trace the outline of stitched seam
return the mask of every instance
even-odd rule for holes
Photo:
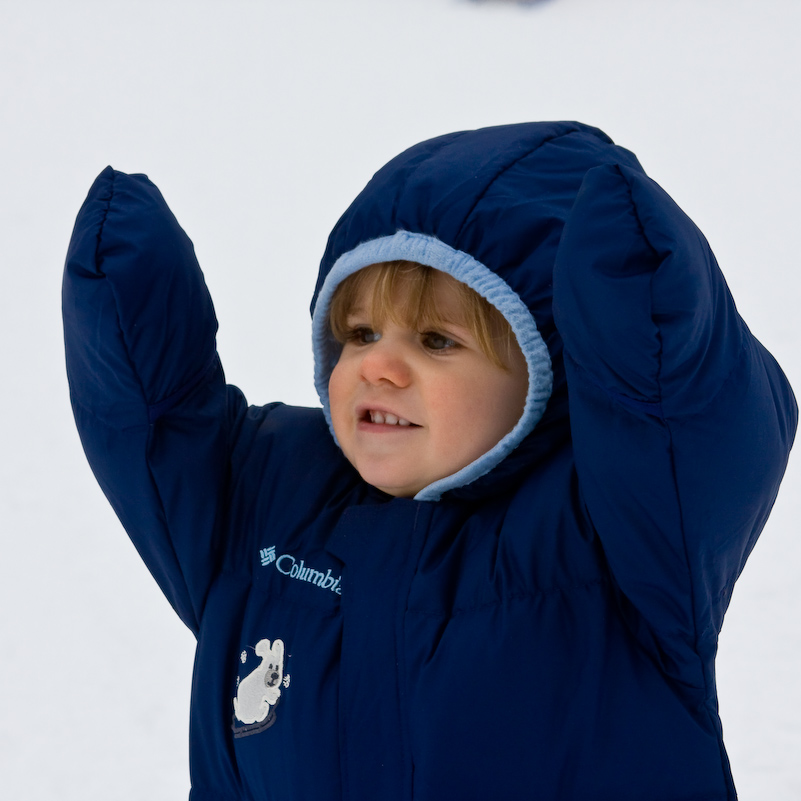
[[[105,273],[102,270],[100,264],[101,260],[100,253],[100,246],[103,233],[108,217],[115,190],[115,186],[117,175],[116,170],[112,174],[110,192],[106,204],[103,216],[98,229],[94,257],[97,273],[105,277]]]
[[[513,602],[519,602],[529,600],[537,600],[545,596],[553,596],[562,595],[569,591],[580,590],[609,585],[609,579],[598,579],[593,581],[558,587],[546,588],[531,592],[510,593],[499,599],[469,606],[456,607],[451,610],[438,610],[410,607],[406,609],[407,613],[440,619],[444,617],[450,619],[496,607],[501,607]]]
[[[700,634],[698,625],[697,596],[691,560],[689,554],[681,492],[680,494],[676,466],[672,427],[669,421],[665,419],[664,424],[668,435],[671,473],[679,518],[684,555],[688,578],[692,612],[693,650],[700,667],[703,679],[705,696],[708,696],[711,682],[704,663],[700,656],[699,647]],[[659,361],[656,378],[658,395],[662,398],[661,378],[662,374],[663,341],[660,327],[653,319],[653,284],[656,271],[654,272],[649,283],[651,300],[651,318],[656,328],[659,339]],[[648,238],[638,214],[631,190],[631,184],[618,166],[618,170],[626,183],[633,213],[641,230],[644,240],[655,253],[658,253]],[[731,789],[730,774],[726,767],[726,758],[721,739],[718,732],[718,741],[721,775],[728,796]],[[712,729],[717,732],[719,725],[714,714],[704,702],[707,718]]]
[[[112,424],[93,409],[88,406],[79,398],[74,393],[70,393],[71,406],[80,408],[83,413],[107,428],[121,432],[134,432],[138,430],[143,431],[149,429],[149,424],[145,421],[124,426],[117,426]]]
[[[196,389],[203,384],[210,374],[216,371],[217,363],[217,354],[215,351],[199,371],[178,389],[162,400],[156,403],[148,405],[148,423],[154,423],[161,417],[169,412],[177,406]]]
[[[573,130],[567,132],[555,134],[543,140],[526,152],[499,170],[486,185],[477,197],[461,223],[459,227],[457,238],[461,238],[463,232],[466,225],[476,208],[496,181],[507,171],[547,144],[561,138],[582,132],[577,130]]]
[[[698,646],[699,636],[697,621],[697,602],[692,567],[687,544],[686,529],[676,470],[673,434],[669,421],[663,418],[665,427],[669,440],[670,465],[673,488],[676,500],[686,569],[688,577],[692,611],[693,643],[694,651],[701,665],[705,689],[708,689],[708,679],[703,664],[700,659]],[[649,280],[649,293],[651,305],[649,315],[656,329],[659,343],[658,363],[656,377],[657,391],[661,402],[663,396],[661,381],[663,366],[663,356],[664,352],[662,334],[659,325],[654,321],[653,312],[653,283],[656,273],[656,269]],[[617,170],[625,183],[632,211],[644,241],[658,258],[658,252],[648,238],[638,212],[633,196],[630,182],[618,165]]]
[[[414,577],[419,574],[419,569],[424,543],[420,542],[430,529],[433,513],[431,507],[423,504],[418,504],[415,510],[413,528],[414,533],[418,532],[421,516],[425,514],[424,523],[426,527],[426,531],[412,538],[412,544],[417,545],[417,558],[406,585],[406,596],[404,600],[404,610],[400,619],[400,624],[396,637],[396,648],[400,648],[400,654],[396,657],[399,671],[398,686],[399,691],[405,691],[408,680],[408,674],[405,656],[404,641],[406,636],[407,616]],[[410,765],[408,790],[410,798],[414,796],[415,778],[415,772],[414,751],[411,727],[408,722],[408,717],[402,715],[401,720],[403,763]],[[403,698],[399,698],[399,708],[403,710]]]
[[[641,412],[664,421],[664,413],[661,401],[639,401],[621,393],[615,392],[603,386],[593,375],[588,368],[584,367],[572,354],[565,352],[566,358],[579,373],[584,381],[600,391],[611,400],[629,409]]]
[[[184,591],[194,617],[192,631],[198,632],[199,616],[194,608],[193,600],[190,595],[188,582],[173,542],[171,529],[168,523],[165,504],[150,464],[149,454],[153,431],[152,426],[148,426],[146,450],[144,454],[148,472],[159,508],[159,516],[167,533],[171,554],[182,578]],[[146,397],[140,376],[131,357],[130,349],[121,324],[120,305],[114,284],[102,273],[108,282],[107,286],[114,301],[118,328],[128,364],[139,385],[143,405],[147,405]],[[101,226],[101,230],[105,225],[114,195],[112,182],[112,191],[108,202],[108,206]],[[95,254],[95,262],[99,262],[100,234],[98,232],[98,242]],[[116,173],[113,173],[114,181],[116,181]]]
[[[705,413],[708,408],[718,397],[729,384],[734,380],[736,372],[740,367],[748,346],[747,338],[742,335],[740,349],[732,367],[727,374],[716,391],[712,393],[701,408],[689,415],[674,420],[675,424],[680,426],[685,422],[690,420]]]

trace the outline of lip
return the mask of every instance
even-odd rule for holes
[[[355,411],[357,422],[357,426],[360,430],[381,431],[386,430],[390,431],[401,430],[407,432],[421,427],[420,425],[411,420],[408,416],[381,404],[360,404]],[[390,414],[398,418],[409,420],[410,426],[402,426],[395,424],[384,424],[374,423],[369,420],[369,411],[379,412],[385,415]]]
[[[375,423],[362,419],[357,422],[356,431],[373,434],[397,434],[405,436],[409,434],[420,430],[420,426],[414,425],[406,426],[402,426],[395,424],[381,424]]]

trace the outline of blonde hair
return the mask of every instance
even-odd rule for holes
[[[435,269],[415,262],[398,260],[373,264],[352,274],[339,284],[332,299],[329,321],[331,330],[336,340],[342,344],[347,340],[348,330],[347,317],[364,290],[368,290],[367,311],[374,326],[388,320],[419,331],[429,328],[438,328],[447,323],[436,306],[434,292]],[[504,370],[510,370],[513,352],[519,347],[508,322],[501,312],[466,284],[453,279],[462,318],[458,322],[469,330],[483,353],[492,363]]]

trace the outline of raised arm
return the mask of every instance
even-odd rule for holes
[[[144,175],[128,175],[106,168],[95,181],[78,215],[66,261],[63,288],[63,311],[68,378],[74,415],[88,460],[101,486],[152,573],[184,622],[196,633],[210,578],[216,566],[231,428],[245,401],[236,390],[226,389],[215,346],[216,323],[213,306],[190,242],[156,188]]]
[[[767,518],[780,486],[797,423],[797,406],[781,369],[743,323],[704,237],[661,188],[642,174],[624,167],[603,166],[588,173],[563,234],[553,280],[556,324],[564,340],[571,422],[581,494],[599,536],[631,623],[644,643],[670,674],[696,687],[708,685],[708,671],[732,588]]]

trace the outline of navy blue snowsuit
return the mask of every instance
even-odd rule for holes
[[[717,710],[714,668],[717,639],[731,592],[776,497],[797,423],[796,401],[778,365],[744,326],[704,237],[628,153],[597,130],[574,122],[499,127],[442,136],[411,148],[378,172],[331,232],[313,305],[317,382],[324,408],[248,407],[239,389],[226,385],[215,350],[216,319],[192,246],[157,190],[144,176],[103,171],[78,216],[67,260],[63,294],[67,363],[75,418],[92,468],[134,543],[175,609],[198,638],[191,716],[191,801],[278,800],[720,801],[735,798]],[[328,302],[341,279],[369,263],[407,258],[450,273],[482,293],[508,317],[527,359],[531,387],[520,424],[489,453],[410,498],[392,498],[365,484],[345,459],[328,429],[327,380],[339,347],[327,331]]]

